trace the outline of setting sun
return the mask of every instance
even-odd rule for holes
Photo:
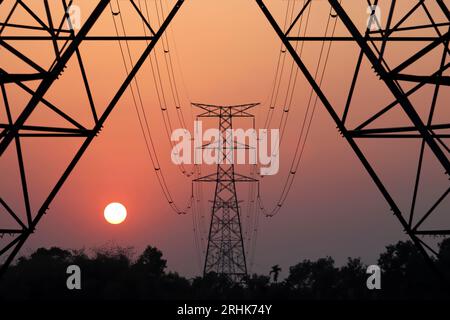
[[[124,205],[123,204],[114,202],[107,205],[104,210],[104,216],[107,222],[111,224],[118,224],[122,223],[125,219],[127,215],[127,211]]]

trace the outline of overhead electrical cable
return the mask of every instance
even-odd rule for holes
[[[143,100],[141,95],[139,83],[136,76],[134,79],[134,84],[136,88],[136,92],[131,84],[130,89],[133,103],[144,140],[147,152],[149,156],[165,199],[173,210],[178,214],[186,214],[191,207],[193,198],[193,192],[192,192],[185,209],[180,209],[175,203],[169,189],[161,169],[152,137],[146,113],[143,104]],[[129,71],[125,51],[120,40],[118,42],[126,74],[128,75]],[[110,7],[115,30],[118,37],[120,33],[116,22],[114,12],[110,2]],[[129,62],[133,64],[131,53],[127,40],[125,40]],[[126,31],[122,19],[121,21],[123,34],[126,36]],[[118,16],[121,18],[119,2],[117,0],[117,6],[119,10]],[[138,103],[139,100],[140,106]]]
[[[265,208],[262,199],[260,188],[258,184],[258,201],[260,209],[267,216],[273,216],[277,214],[284,203],[291,189],[301,161],[309,134],[316,107],[318,100],[317,96],[312,104],[313,90],[311,89],[305,116],[303,120],[296,148],[289,172],[278,201],[275,207],[270,211]],[[319,73],[320,67],[325,48],[325,41],[322,41],[319,57],[314,77],[315,80],[319,79],[319,84],[322,84],[327,65],[332,44],[330,41],[324,61],[322,71],[319,77]],[[330,8],[330,14],[327,21],[325,32],[325,37],[328,33],[332,12]],[[332,37],[334,35],[337,23],[336,19],[332,31]]]

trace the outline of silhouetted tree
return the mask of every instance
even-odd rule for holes
[[[382,270],[382,289],[381,293],[384,298],[431,298],[435,289],[435,279],[431,272],[422,255],[411,241],[400,241],[396,244],[387,246],[385,252],[381,254],[378,260],[378,264]]]
[[[352,299],[360,299],[368,297],[366,282],[367,277],[366,272],[367,266],[363,264],[360,258],[348,258],[347,264],[340,268],[339,272],[338,283],[338,287],[339,297],[343,298]]]
[[[278,282],[278,274],[281,270],[278,265],[273,266],[269,276],[253,274],[240,283],[234,283],[224,275],[212,273],[189,280],[173,272],[166,272],[167,264],[161,251],[150,245],[133,261],[133,249],[113,246],[96,249],[90,254],[83,250],[66,250],[56,247],[48,248],[40,248],[27,257],[20,257],[0,282],[0,304],[2,299],[57,299],[62,300],[129,299],[292,299],[424,299],[448,297],[418,250],[410,241],[401,241],[393,245],[387,246],[385,252],[381,253],[378,262],[382,270],[381,280],[382,290],[368,290],[366,286],[366,267],[359,258],[349,258],[344,266],[338,268],[331,257],[322,258],[315,261],[305,260],[291,267],[288,276],[284,281]],[[446,239],[440,243],[436,261],[439,268],[450,277],[450,240]],[[82,290],[68,290],[66,286],[67,275],[66,270],[70,264],[77,264],[82,270]],[[272,273],[274,278],[271,284]]]
[[[278,266],[280,265],[274,265],[274,267],[273,265],[269,274],[270,275],[274,274],[273,275],[273,280],[276,284],[278,281],[279,274],[282,269]]]
[[[290,273],[287,279],[287,284],[291,287],[298,297],[303,298],[312,298],[319,299],[323,298],[330,299],[335,296],[339,274],[337,269],[334,265],[334,260],[330,257],[328,257],[319,259],[316,261],[305,260],[290,268]]]
[[[163,255],[161,251],[156,248],[151,246],[147,246],[146,248],[136,261],[135,267],[138,271],[147,273],[147,274],[155,276],[161,276],[164,272],[167,266],[167,261],[161,258]]]

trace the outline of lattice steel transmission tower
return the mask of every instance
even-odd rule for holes
[[[448,203],[450,191],[450,151],[448,143],[450,125],[448,109],[449,63],[450,13],[445,0],[424,1],[403,1],[388,0],[360,1],[302,1],[293,12],[293,19],[283,27],[262,0],[256,0],[263,13],[317,96],[379,190],[406,233],[431,266],[438,272],[431,256],[439,254],[436,249],[424,236],[450,236],[450,227],[448,223]],[[322,82],[299,50],[306,43],[324,43],[322,49],[343,44],[348,48],[357,49],[352,54],[340,57],[341,61],[334,60],[336,64],[346,65],[353,55],[355,59],[348,88],[344,87],[344,81],[339,81],[340,90],[347,90],[344,102],[336,102],[336,97],[329,93]],[[395,175],[396,183],[404,182],[406,186],[401,189],[402,195],[393,192],[394,187],[388,176],[383,176],[374,164],[376,160],[371,151],[390,142],[394,141],[398,150],[405,150],[415,142],[414,156],[403,162],[403,167],[414,165],[408,182],[405,176]],[[372,91],[376,89],[383,93],[370,100],[355,102],[361,81]],[[306,29],[301,22],[310,20],[328,21],[324,35],[318,34],[315,28]],[[384,96],[388,97],[388,103],[380,102]],[[431,189],[435,189],[435,194],[430,196]],[[371,144],[363,143],[370,140]]]
[[[213,272],[227,276],[232,280],[237,282],[242,280],[247,274],[247,269],[239,205],[236,189],[236,183],[243,182],[257,182],[257,180],[235,172],[234,161],[234,150],[241,149],[250,149],[256,146],[242,145],[233,139],[231,128],[233,128],[233,118],[251,118],[255,117],[247,111],[258,105],[257,103],[233,106],[218,106],[193,103],[193,105],[204,110],[197,118],[219,118],[220,140],[204,145],[201,149],[215,149],[218,162],[216,172],[196,179],[193,182],[215,182],[215,193],[212,208],[210,225],[206,255],[204,263],[204,275]]]
[[[0,273],[1,277],[48,210],[50,205],[94,139],[100,132],[109,116],[146,61],[185,0],[177,0],[169,13],[162,18],[159,24],[149,18],[149,10],[146,3],[137,2],[133,0],[120,2],[123,12],[110,0],[99,0],[86,4],[87,8],[73,7],[73,0],[45,1],[6,1],[0,0],[0,169]],[[138,55],[127,64],[125,77],[111,87],[113,92],[111,97],[96,95],[88,66],[92,66],[89,59],[94,57],[83,52],[87,43],[112,42],[121,44],[131,42],[140,44]],[[48,192],[30,188],[29,178],[34,160],[27,163],[24,156],[26,147],[35,144],[35,154],[44,154],[47,159],[43,169],[34,167],[35,172],[53,168],[52,160],[58,158],[72,141],[79,142],[62,171],[56,173]],[[116,30],[100,28],[95,32],[94,27],[107,19],[121,19],[124,12],[128,20],[140,26],[140,34],[126,35],[124,26],[119,34],[115,20]],[[66,97],[55,102],[57,90],[61,95],[61,83],[66,83],[62,90],[68,93],[76,90],[76,98],[84,97],[84,101]],[[46,144],[64,142],[63,147],[59,146],[48,149],[36,147],[44,139]],[[78,17],[70,15],[73,8],[77,11]],[[108,84],[108,77],[103,77],[102,84]],[[65,81],[71,81],[69,87]]]

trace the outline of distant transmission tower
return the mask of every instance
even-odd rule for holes
[[[220,141],[202,146],[202,149],[217,148],[219,160],[216,173],[204,176],[194,180],[194,182],[216,182],[206,254],[204,265],[204,275],[212,272],[225,275],[234,281],[239,281],[247,275],[247,269],[238,199],[236,189],[236,182],[257,182],[255,179],[236,173],[233,165],[234,149],[249,149],[248,145],[240,145],[230,137],[233,118],[243,117],[254,118],[247,111],[259,104],[255,103],[246,105],[230,106],[219,106],[200,104],[192,104],[204,110],[197,118],[219,118]]]

